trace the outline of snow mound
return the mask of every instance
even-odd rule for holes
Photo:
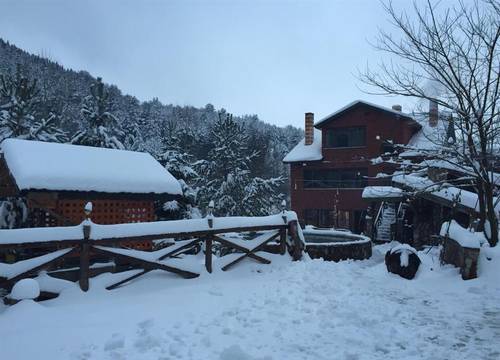
[[[39,285],[37,281],[33,279],[22,279],[15,284],[11,292],[10,297],[15,300],[25,300],[30,299],[32,300],[37,298],[40,294],[40,289]]]
[[[409,264],[409,257],[412,253],[418,256],[417,251],[416,249],[407,244],[401,244],[394,247],[390,250],[391,254],[395,253],[399,253],[400,255],[400,266],[403,267],[407,267]]]

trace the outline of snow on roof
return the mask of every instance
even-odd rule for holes
[[[386,198],[401,198],[403,195],[403,191],[402,189],[390,186],[368,186],[363,189],[362,197],[363,199]]]
[[[323,159],[322,152],[322,135],[321,130],[314,129],[314,137],[312,145],[305,145],[305,139],[303,139],[284,157],[283,162],[287,163],[289,162],[312,161],[321,160]]]
[[[397,175],[392,178],[394,183],[407,186],[415,190],[425,192],[431,195],[451,202],[455,199],[457,200],[459,204],[465,207],[479,212],[479,204],[478,197],[476,193],[452,186],[446,186],[446,184],[439,185],[434,183],[433,181],[427,178],[414,175]],[[500,212],[500,202],[495,207],[496,212]],[[497,202],[497,197],[494,197],[494,201]]]
[[[447,125],[444,121],[438,121],[438,124],[434,127],[430,126],[427,118],[418,121],[422,128],[409,140],[407,147],[410,148],[399,155],[402,157],[415,157],[423,154],[418,150],[430,151],[440,149],[446,143]]]
[[[452,239],[458,242],[462,247],[471,248],[481,248],[481,243],[485,240],[483,233],[474,233],[465,228],[461,227],[454,219],[450,222],[444,222],[441,227],[440,234],[442,236],[448,236]]]
[[[181,187],[178,181],[148,153],[83,146],[14,139],[7,139],[2,142],[1,147],[7,165],[17,185],[20,190],[88,191],[111,193],[133,193],[142,194],[149,193],[178,195],[182,193]]]
[[[410,115],[390,108],[385,107],[365,101],[361,100],[355,100],[338,110],[330,114],[318,121],[315,125],[316,127],[325,122],[329,120],[329,119],[338,115],[352,107],[359,104],[363,104],[387,112],[392,113],[396,115],[404,118],[413,119]]]

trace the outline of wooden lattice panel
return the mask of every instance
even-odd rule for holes
[[[153,201],[123,200],[111,200],[101,199],[92,201],[93,207],[91,216],[91,220],[95,223],[100,224],[113,224],[155,221]],[[87,200],[77,199],[59,199],[57,212],[72,222],[76,224],[80,223],[85,218],[84,209]]]
[[[114,224],[143,222],[155,221],[154,206],[153,201],[127,200],[105,199],[99,199],[97,200],[92,200],[93,207],[91,215],[91,219],[94,223],[101,224]],[[84,207],[88,200],[76,199],[60,199],[58,202],[57,212],[70,221],[75,224],[80,223],[85,218]],[[152,243],[148,241],[140,244],[136,243],[130,244],[130,246],[139,249],[151,249]]]

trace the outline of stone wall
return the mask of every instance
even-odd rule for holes
[[[306,251],[311,258],[322,258],[329,261],[337,261],[350,259],[361,260],[370,258],[372,254],[372,245],[371,241],[361,241],[359,242],[346,244],[338,243],[326,243],[322,244],[320,243],[306,244]]]

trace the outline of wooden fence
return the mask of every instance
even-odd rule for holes
[[[272,241],[275,252],[283,255],[288,251],[294,260],[300,259],[304,248],[302,235],[295,212],[284,211],[280,214],[263,217],[236,217],[216,218],[210,215],[203,219],[199,219],[107,225],[94,224],[90,220],[90,211],[87,211],[88,218],[78,226],[0,230],[0,253],[25,252],[39,255],[10,264],[0,263],[0,287],[9,290],[15,282],[23,278],[36,276],[40,271],[52,267],[65,258],[79,257],[79,286],[84,291],[88,291],[92,256],[100,256],[116,260],[142,270],[127,278],[108,286],[107,289],[113,289],[153,270],[163,270],[188,278],[198,277],[200,273],[189,268],[178,255],[202,245],[205,249],[204,265],[207,272],[212,273],[212,249],[215,243],[231,249],[233,253],[221,258],[223,264],[221,268],[224,272],[247,257],[262,263],[271,263],[259,251],[266,250]],[[173,245],[154,251],[141,251],[133,249],[135,244],[140,244],[145,242],[172,238],[176,239]],[[263,232],[252,240],[233,239],[225,234],[243,232]]]

